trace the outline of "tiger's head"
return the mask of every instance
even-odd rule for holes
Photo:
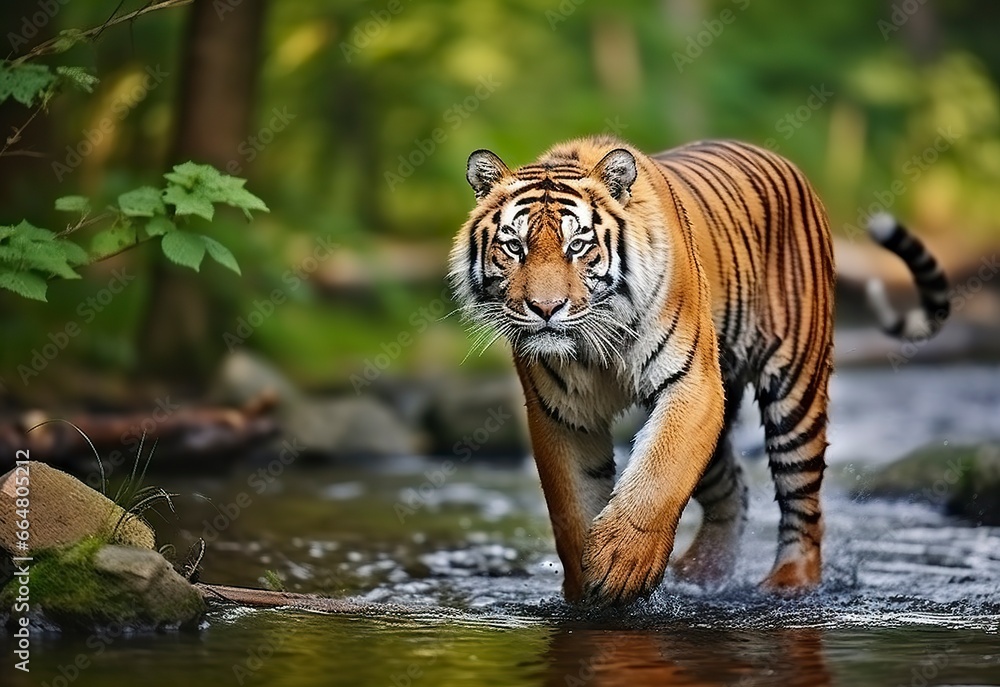
[[[639,172],[634,154],[621,146],[606,153],[596,163],[585,167],[575,149],[562,154],[555,148],[538,162],[511,171],[497,155],[485,149],[472,152],[467,164],[467,177],[478,202],[456,239],[450,258],[450,275],[460,308],[478,329],[483,350],[500,336],[505,336],[518,354],[527,357],[583,358],[608,362],[618,354],[623,340],[634,334],[629,323],[635,320],[629,295],[629,257],[623,242],[633,187]]]

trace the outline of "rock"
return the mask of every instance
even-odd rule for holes
[[[343,397],[331,400],[305,400],[291,408],[285,422],[285,432],[289,438],[293,438],[305,448],[343,458],[420,455],[425,452],[425,442],[418,432],[405,424],[393,410],[373,396]]]
[[[156,552],[128,547],[110,545],[101,548],[94,557],[94,566],[97,571],[118,577],[130,588],[137,592],[144,592],[151,585],[153,581],[168,570],[173,570],[164,557]]]
[[[26,578],[33,622],[43,627],[92,631],[115,626],[123,630],[138,631],[187,626],[196,622],[206,609],[200,592],[176,572],[159,552],[138,548],[104,544],[101,540],[91,537],[69,547],[35,553]],[[16,578],[0,592],[0,605],[9,610],[23,582]]]
[[[285,441],[292,441],[310,451],[338,457],[398,456],[419,454],[425,450],[425,443],[418,430],[406,424],[391,407],[373,395],[339,396],[328,399],[311,397],[298,389],[274,367],[262,359],[243,351],[236,351],[224,361],[210,395],[217,402],[242,405],[266,395],[275,402],[274,413]]]
[[[17,467],[0,477],[0,547],[14,555],[24,556],[36,551],[68,546],[88,537],[149,549],[155,546],[154,532],[140,517],[129,514],[111,500],[72,476],[43,463],[31,461],[24,466]],[[18,505],[18,498],[27,498],[28,504],[27,520],[29,537],[26,541],[27,549],[19,548],[22,540],[18,536],[20,522],[25,519],[23,511]]]
[[[431,453],[435,455],[455,456],[462,460],[489,457],[503,457],[520,461],[531,452],[528,446],[523,394],[516,377],[511,375],[480,378],[455,377],[438,383],[431,396],[426,421],[427,429],[432,438]]]
[[[132,592],[140,601],[136,610],[138,617],[157,625],[185,625],[195,620],[205,611],[202,596],[189,582],[179,575],[165,558],[157,552],[129,547],[109,545],[101,548],[94,557],[94,567],[97,572],[121,585],[124,593]]]
[[[977,446],[933,446],[922,448],[863,478],[861,487],[855,488],[855,495],[895,498],[914,498],[943,507],[950,513],[983,525],[1000,525],[1000,444],[985,444]]]
[[[286,408],[303,400],[305,395],[276,368],[262,358],[242,350],[237,350],[224,359],[216,376],[208,395],[210,399],[221,404],[242,407],[265,395],[273,397],[278,408]]]

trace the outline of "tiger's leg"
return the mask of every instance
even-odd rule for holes
[[[773,568],[763,583],[763,587],[780,592],[804,591],[818,585],[821,579],[821,546],[824,530],[820,500],[820,489],[825,468],[828,386],[831,364],[829,346],[823,346],[812,361],[803,352],[804,360],[785,365],[772,361],[767,364],[758,389],[770,470],[774,480],[780,513],[778,550]]]
[[[564,567],[563,591],[567,602],[576,603],[582,599],[583,589],[582,559],[586,534],[594,519],[608,503],[614,484],[616,470],[610,425],[598,428],[573,428],[547,412],[525,369],[518,365],[526,397],[527,417],[533,452],[553,530],[557,552]]]
[[[731,575],[738,558],[740,539],[745,527],[748,495],[740,464],[732,449],[729,434],[738,414],[743,393],[743,386],[727,385],[725,423],[715,452],[693,495],[703,509],[702,523],[694,540],[686,552],[674,565],[675,573],[683,579],[703,585],[720,582]]]
[[[632,601],[653,591],[661,581],[673,546],[677,523],[713,453],[723,424],[723,386],[715,348],[699,349],[696,345],[690,354],[690,363],[661,382],[646,404],[651,410],[650,418],[636,437],[633,456],[615,488],[610,501],[597,518],[587,535],[583,559],[584,593],[591,602],[601,605]]]

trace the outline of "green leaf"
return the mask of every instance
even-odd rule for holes
[[[162,249],[167,258],[179,265],[189,267],[198,272],[206,251],[206,245],[201,235],[180,231],[174,231],[163,236],[161,243]]]
[[[47,66],[34,64],[15,64],[0,62],[0,104],[11,97],[23,105],[30,107],[39,99],[44,97],[57,78]]]
[[[200,235],[207,249],[209,255],[218,263],[240,275],[241,271],[237,262],[234,256],[229,249],[219,242],[207,236]]]
[[[164,235],[176,230],[176,226],[174,222],[165,216],[158,215],[152,218],[145,226],[146,234],[150,237]]]
[[[89,263],[89,257],[86,251],[80,245],[68,240],[62,239],[57,242],[61,247],[68,263],[72,265],[84,265]]]
[[[214,214],[214,207],[211,201],[198,191],[192,192],[180,185],[170,184],[163,194],[163,202],[175,206],[176,215],[196,215],[212,221]]]
[[[161,191],[155,188],[146,186],[121,194],[118,199],[119,207],[124,215],[136,217],[152,217],[156,215],[163,215],[166,211]]]
[[[79,247],[71,242],[58,239],[54,233],[34,226],[25,220],[15,227],[0,227],[0,262],[10,267],[12,271],[19,273],[35,271],[43,273],[44,277],[59,276],[68,279],[81,278],[72,267],[79,257]]]
[[[32,241],[40,241],[51,240],[55,238],[55,234],[48,230],[33,226],[27,220],[23,220],[14,228],[14,236]]]
[[[24,297],[42,301],[46,300],[46,279],[52,275],[68,279],[80,279],[80,275],[75,271],[74,266],[86,263],[89,257],[77,244],[57,237],[53,232],[33,226],[25,220],[16,226],[0,226],[0,288],[5,288]]]
[[[267,206],[260,198],[243,188],[246,180],[223,174],[210,165],[203,165],[188,161],[174,167],[172,172],[167,173],[163,176],[173,185],[167,188],[180,187],[186,192],[185,198],[196,198],[202,202],[206,201],[211,204],[222,203],[242,209],[249,219],[251,210],[269,212]],[[204,214],[192,212],[190,214]]]
[[[95,85],[99,83],[99,79],[82,67],[60,66],[56,68],[56,73],[61,77],[60,81],[87,93],[92,93]],[[61,32],[58,42],[73,40],[65,35],[73,30]],[[72,46],[72,42],[70,42],[64,50]]]
[[[60,241],[52,240],[46,241],[31,242],[29,251],[22,260],[21,265],[25,268],[68,279],[77,279],[81,278],[69,264],[66,254]]]
[[[78,213],[82,215],[88,214],[91,209],[90,203],[88,198],[84,196],[73,195],[57,198],[55,202],[55,210]]]
[[[251,210],[270,212],[263,201],[258,197],[243,188],[247,180],[227,175],[219,175],[211,190],[211,197],[216,202],[221,202],[242,209],[247,218],[251,218]]]
[[[135,228],[131,226],[115,226],[100,232],[93,237],[90,246],[90,253],[95,261],[119,252],[125,248],[136,243],[137,239]]]
[[[218,173],[216,169],[208,165],[200,165],[189,161],[184,163],[174,166],[172,172],[165,173],[164,176],[168,181],[191,190],[203,175],[212,172]]]
[[[0,269],[0,287],[7,289],[23,297],[46,302],[47,282],[40,277],[29,272],[21,272],[4,269]]]

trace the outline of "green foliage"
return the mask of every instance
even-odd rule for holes
[[[169,259],[179,265],[189,267],[198,272],[202,260],[206,251],[206,247],[200,236],[186,232],[174,231],[163,236],[161,243],[162,250]]]
[[[81,67],[57,67],[54,71],[46,65],[0,61],[0,104],[11,98],[29,108],[39,102],[44,106],[60,87],[67,85],[91,94],[99,80]]]
[[[269,569],[264,572],[262,580],[266,588],[273,591],[282,592],[286,591],[285,586],[279,574],[273,570]]]
[[[54,40],[53,51],[55,53],[65,52],[77,44],[86,41],[86,36],[83,30],[72,28],[61,31]]]
[[[89,94],[93,92],[95,86],[99,83],[99,79],[85,70],[85,68],[69,66],[60,66],[56,68],[56,74],[62,78],[63,82]]]
[[[83,196],[73,195],[58,198],[55,202],[55,210],[78,213],[82,215],[88,215],[91,209],[89,199]]]
[[[152,237],[165,235],[170,232],[176,230],[176,224],[170,219],[164,216],[154,216],[146,225],[145,230],[148,236]]]
[[[253,210],[268,212],[268,208],[261,199],[243,188],[246,180],[221,173],[212,166],[197,164],[189,161],[176,166],[164,176],[168,183],[161,193],[145,186],[140,197],[130,193],[129,203],[135,216],[152,216],[145,229],[149,236],[162,236],[161,247],[166,257],[177,264],[198,270],[206,253],[219,264],[239,274],[240,270],[233,254],[218,241],[199,234],[178,230],[172,219],[193,215],[210,221],[214,218],[215,204],[225,204],[242,210],[249,220]],[[124,211],[123,200],[118,200]],[[168,206],[172,206],[172,212],[168,213]]]
[[[182,219],[186,225],[193,215],[212,221],[216,204],[224,204],[240,209],[251,219],[251,211],[269,211],[263,200],[243,188],[246,180],[223,174],[211,166],[185,162],[163,176],[168,180],[164,188],[143,186],[119,195],[117,205],[109,205],[104,217],[112,217],[112,225],[95,234],[90,241],[89,253],[73,242],[23,220],[18,226],[0,226],[0,286],[26,298],[46,301],[47,279],[55,277],[70,279],[81,278],[74,268],[110,257],[150,239],[159,238],[163,254],[174,263],[199,271],[206,253],[219,264],[236,273],[241,273],[238,263],[230,250],[213,238],[178,227],[177,220]],[[91,212],[91,202],[84,196],[72,195],[58,198],[55,202],[55,209],[80,215],[80,220],[66,232],[74,232],[83,226]]]
[[[110,227],[98,233],[90,241],[90,255],[94,256],[95,261],[115,255],[138,243],[135,227],[128,224]]]
[[[74,268],[87,263],[87,254],[76,244],[56,236],[53,232],[33,226],[26,220],[15,226],[0,226],[0,286],[27,298],[46,301],[47,278],[58,277],[66,279],[77,279],[81,277]]]
[[[150,186],[145,186],[120,195],[118,199],[118,203],[122,213],[131,217],[153,217],[157,215],[164,215],[166,211],[163,199],[163,192]]]
[[[165,202],[174,204],[178,215],[194,214],[212,220],[214,212],[213,204],[222,203],[242,209],[247,218],[251,218],[250,210],[269,211],[263,201],[244,189],[245,180],[221,173],[213,167],[187,162],[174,167],[173,172],[163,175],[170,182],[164,195]]]
[[[44,96],[55,81],[56,77],[47,66],[34,64],[24,64],[18,65],[0,64],[0,103],[12,97],[21,104],[29,107]]]
[[[240,275],[241,271],[234,256],[229,249],[214,239],[202,235],[200,237],[204,243],[209,255],[217,262]]]

